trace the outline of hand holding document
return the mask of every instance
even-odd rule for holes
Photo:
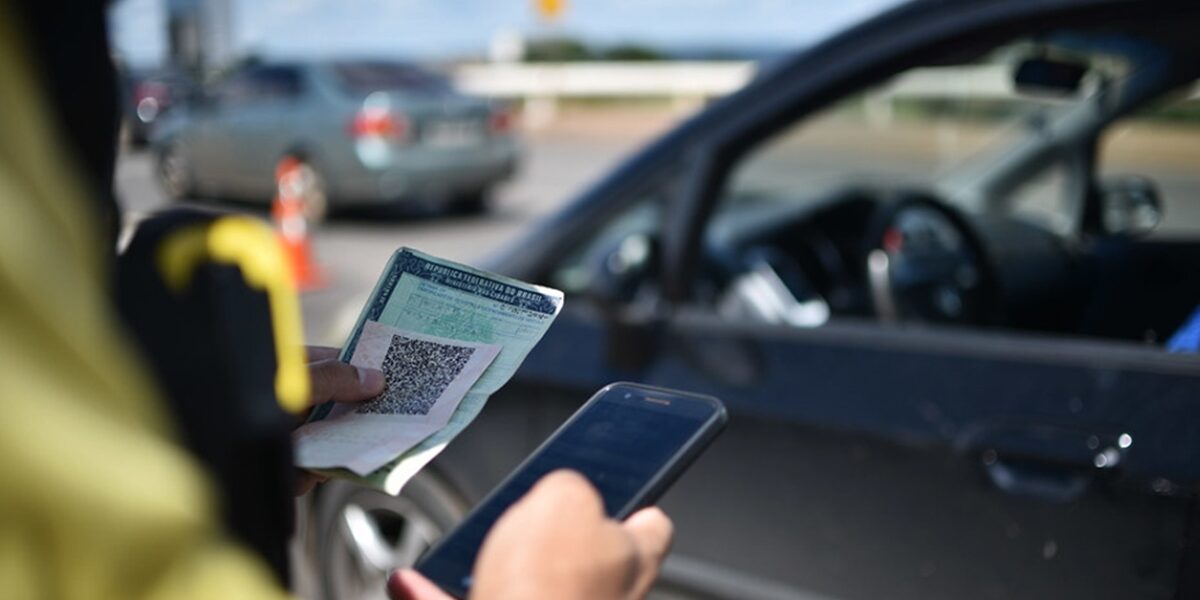
[[[335,406],[323,420],[308,424],[303,430],[304,443],[297,446],[298,463],[311,468],[346,468],[360,475],[366,475],[398,456],[446,425],[463,398],[500,351],[500,345],[465,342],[404,331],[368,320],[363,328],[350,364],[384,371],[386,390],[378,397],[360,404]]]
[[[310,422],[295,432],[296,465],[334,475],[353,478],[394,494],[477,416],[489,396],[505,384],[553,321],[562,305],[563,293],[428,256],[403,247],[393,255],[339,357],[350,364],[383,370],[387,386],[381,396],[358,405],[324,405],[316,410]]]

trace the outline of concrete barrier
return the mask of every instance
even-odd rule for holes
[[[751,62],[585,62],[581,63],[517,63],[471,64],[460,66],[454,71],[454,79],[459,88],[477,95],[523,101],[525,126],[537,128],[553,120],[557,114],[559,99],[598,98],[668,98],[675,109],[682,111],[695,109],[710,99],[728,94],[743,86],[754,75],[755,65]]]
[[[754,77],[758,64],[748,61],[723,62],[586,62],[564,63],[494,63],[461,65],[454,70],[453,78],[460,88],[478,95],[524,101],[526,123],[535,127],[554,118],[557,112],[559,99],[588,98],[669,98],[678,109],[690,110],[713,98],[734,92]],[[903,99],[938,99],[1011,100],[1019,98],[1012,81],[1012,66],[1004,64],[918,68],[904,73],[874,88],[867,98],[868,109],[888,119],[895,101]],[[1197,100],[1200,87],[1195,87],[1189,97]]]

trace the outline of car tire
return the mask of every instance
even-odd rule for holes
[[[458,195],[450,205],[450,209],[453,214],[464,215],[470,215],[481,214],[487,211],[489,206],[490,194],[490,190],[484,189]]]
[[[158,153],[157,162],[157,167],[160,184],[163,190],[170,199],[178,201],[188,199],[194,196],[195,190],[191,169],[181,143],[177,140],[173,140],[166,143]]]
[[[314,224],[323,222],[328,217],[329,205],[326,180],[319,170],[310,161],[303,159],[298,159],[298,164],[300,188],[297,192],[302,201],[304,215],[308,222]],[[286,157],[279,162],[282,163],[291,159]]]
[[[441,477],[425,470],[412,479],[398,496],[345,481],[334,480],[324,486],[316,502],[315,554],[321,589],[326,600],[344,599],[383,598],[387,576],[396,568],[409,567],[439,539],[463,518],[467,510],[466,504]]]

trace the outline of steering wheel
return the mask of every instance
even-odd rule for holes
[[[865,239],[866,274],[872,303],[878,319],[885,322],[913,322],[988,325],[1000,324],[1002,317],[999,282],[981,239],[965,217],[952,207],[929,194],[921,192],[903,192],[882,201],[868,222]]]

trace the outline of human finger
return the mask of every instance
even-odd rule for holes
[[[326,481],[328,477],[324,475],[305,470],[298,470],[296,475],[295,496],[302,496],[308,492],[319,483]]]
[[[631,597],[637,599],[644,597],[657,577],[661,564],[669,551],[673,535],[673,523],[658,507],[649,507],[634,513],[622,524],[622,528],[633,541],[637,554],[638,570]]]
[[[454,600],[447,594],[419,573],[410,569],[396,570],[390,575],[387,584],[387,593],[392,600]]]
[[[358,367],[343,363],[335,359],[331,359],[309,364],[309,371],[312,384],[311,395],[311,404],[316,405],[329,401],[346,402],[362,401],[376,396],[383,391],[385,384],[383,373],[377,370]]]
[[[517,504],[552,505],[559,510],[566,509],[578,515],[601,514],[603,510],[602,500],[594,487],[581,473],[567,469],[559,469],[542,477]]]

